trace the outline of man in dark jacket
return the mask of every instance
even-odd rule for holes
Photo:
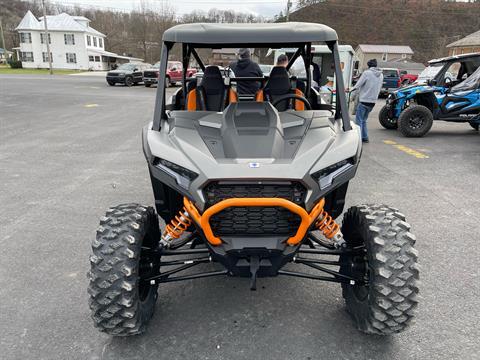
[[[263,73],[260,68],[258,64],[251,60],[251,53],[249,48],[243,48],[238,50],[238,54],[239,60],[230,64],[230,67],[234,73],[236,77],[240,78],[243,77],[263,77]],[[261,83],[254,81],[239,81],[237,84],[237,91],[239,95],[253,95],[260,89]]]

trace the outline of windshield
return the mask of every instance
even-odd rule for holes
[[[265,65],[261,64],[263,65],[259,65],[261,70],[264,74],[269,74],[272,68],[272,65]]]
[[[443,63],[437,63],[439,64],[434,64],[427,67],[420,73],[417,81],[425,81],[433,79],[439,72],[444,65]]]
[[[160,62],[158,62],[156,63],[151,67],[157,69],[158,68],[159,70],[160,66]]]
[[[382,72],[385,78],[386,77],[390,78],[393,77],[398,77],[398,71],[394,69],[382,69]]]
[[[136,64],[130,63],[126,63],[121,65],[118,67],[118,70],[126,70],[133,71],[137,66]]]

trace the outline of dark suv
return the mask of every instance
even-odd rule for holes
[[[109,71],[106,76],[106,80],[109,85],[113,87],[116,83],[120,83],[130,87],[136,84],[143,82],[143,71],[151,67],[151,65],[146,63],[126,63],[121,65],[115,70]]]

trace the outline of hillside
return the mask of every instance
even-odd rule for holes
[[[415,59],[422,62],[447,54],[446,45],[464,36],[480,29],[480,3],[457,2],[436,0],[397,0],[393,1],[375,0],[338,0],[308,1],[302,3],[314,3],[298,10],[290,15],[290,21],[305,21],[323,23],[336,29],[342,42],[355,46],[361,43],[401,45],[410,45],[415,52]]]

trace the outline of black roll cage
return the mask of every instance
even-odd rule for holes
[[[345,89],[343,75],[341,68],[337,41],[329,41],[324,43],[326,43],[333,55],[336,80],[336,95],[335,120],[342,119],[343,129],[345,132],[351,130],[350,118],[345,93]],[[166,73],[169,53],[175,43],[165,41],[162,45],[160,61],[160,73],[158,81],[153,124],[152,130],[160,131],[162,120],[167,120],[166,107]],[[186,84],[187,80],[186,75],[189,63],[192,56],[203,71],[205,71],[205,66],[195,48],[245,48],[253,46],[262,47],[277,48],[279,44],[227,44],[204,44],[182,43],[182,90],[185,101],[186,93]],[[310,69],[311,61],[311,42],[303,43],[288,43],[282,44],[282,46],[297,47],[297,50],[286,66],[288,71],[300,55],[304,61],[307,79],[306,90],[306,97],[309,98],[310,94],[312,81]],[[259,79],[249,78],[234,78],[233,81],[255,81]]]

